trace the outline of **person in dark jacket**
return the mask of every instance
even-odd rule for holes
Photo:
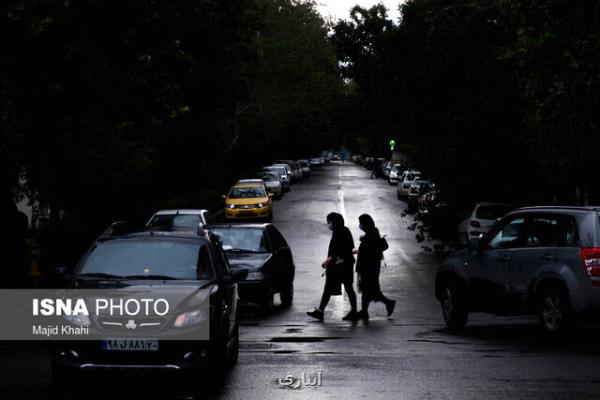
[[[362,292],[362,308],[358,315],[360,319],[368,320],[368,309],[370,301],[379,301],[384,303],[387,311],[388,317],[393,313],[396,301],[386,298],[382,293],[380,287],[379,278],[383,251],[380,234],[371,216],[367,214],[362,214],[359,218],[359,227],[366,233],[360,238],[361,242],[359,246],[356,270],[358,276],[359,288]]]
[[[324,290],[319,308],[306,314],[321,321],[324,319],[324,311],[332,295],[342,295],[341,286],[343,285],[349,299],[351,307],[351,311],[342,319],[345,320],[355,321],[358,316],[356,295],[353,288],[353,281],[354,273],[353,268],[355,261],[353,254],[354,248],[354,242],[351,234],[349,230],[344,224],[343,216],[337,213],[330,213],[327,217],[327,221],[329,228],[332,232],[332,236],[329,244],[328,255],[327,259],[322,263],[322,267],[326,269],[326,278]]]

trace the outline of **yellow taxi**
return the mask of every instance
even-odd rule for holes
[[[271,221],[272,217],[272,194],[266,191],[264,185],[254,184],[237,184],[232,187],[227,195],[222,197],[225,199],[224,214],[225,219],[229,220],[244,219],[258,219]]]

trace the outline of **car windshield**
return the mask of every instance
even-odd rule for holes
[[[227,252],[244,251],[261,253],[269,251],[266,237],[262,228],[215,228],[211,230],[220,238],[223,249]]]
[[[231,189],[229,194],[229,198],[235,199],[252,198],[263,198],[267,197],[267,196],[263,188],[259,187],[235,187]]]
[[[280,175],[287,175],[287,170],[284,168],[286,167],[269,167],[264,170],[273,171]]]
[[[115,239],[103,242],[97,243],[85,260],[77,275],[78,277],[111,276],[123,278],[140,278],[158,276],[168,279],[201,280],[207,280],[213,277],[206,243],[197,240],[165,239],[146,238],[144,239]]]
[[[502,205],[490,205],[488,206],[481,206],[477,208],[476,214],[476,218],[478,219],[491,220],[495,220],[502,217],[506,214],[513,209],[513,207]]]
[[[175,230],[182,229],[198,229],[199,224],[203,223],[202,219],[200,215],[188,214],[171,214],[167,215],[157,215],[153,217],[148,226],[152,228],[171,229]]]
[[[259,174],[259,176],[263,181],[268,182],[279,181],[277,175],[269,173],[262,173],[264,174]]]

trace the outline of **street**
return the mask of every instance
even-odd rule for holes
[[[335,162],[313,172],[312,177],[292,186],[292,191],[275,204],[273,222],[285,236],[293,251],[296,267],[294,305],[288,309],[280,308],[277,295],[275,309],[267,315],[257,313],[250,305],[242,309],[241,344],[238,364],[232,371],[223,390],[215,395],[216,399],[379,399],[597,399],[600,392],[600,348],[597,325],[580,327],[569,338],[555,339],[544,335],[532,317],[497,317],[481,314],[471,315],[466,330],[460,334],[448,333],[438,303],[434,296],[434,276],[442,258],[436,253],[423,248],[427,243],[417,243],[414,232],[406,228],[414,221],[400,215],[406,204],[396,199],[395,188],[382,179],[369,179],[370,172],[351,163]],[[358,216],[365,212],[372,216],[382,235],[386,235],[390,248],[385,253],[387,267],[381,272],[381,287],[385,295],[398,301],[394,314],[388,320],[383,303],[371,304],[369,322],[350,323],[340,320],[350,309],[346,296],[334,296],[326,309],[324,323],[309,319],[306,313],[318,305],[323,288],[321,263],[326,256],[330,234],[324,217],[333,210],[343,215],[358,247],[359,239]],[[41,343],[0,343],[0,398],[39,399],[48,398],[50,383],[49,356]],[[321,375],[321,385],[294,388],[279,383],[289,375],[315,377]],[[174,396],[179,396],[177,388],[162,387],[163,391]],[[121,388],[111,388],[110,398],[116,398]],[[143,385],[143,381],[133,380],[130,385]]]

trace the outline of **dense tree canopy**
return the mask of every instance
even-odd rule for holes
[[[600,64],[600,2],[596,0],[516,0],[412,0],[401,5],[401,18],[396,25],[388,20],[383,5],[368,9],[354,7],[349,21],[340,21],[335,25],[332,40],[342,64],[342,71],[350,83],[348,127],[353,127],[353,150],[386,157],[385,147],[389,138],[395,138],[403,151],[412,156],[413,162],[462,202],[485,199],[508,200],[523,204],[548,202],[581,203],[600,200],[590,184],[598,171],[595,160],[600,140],[598,135]]]

